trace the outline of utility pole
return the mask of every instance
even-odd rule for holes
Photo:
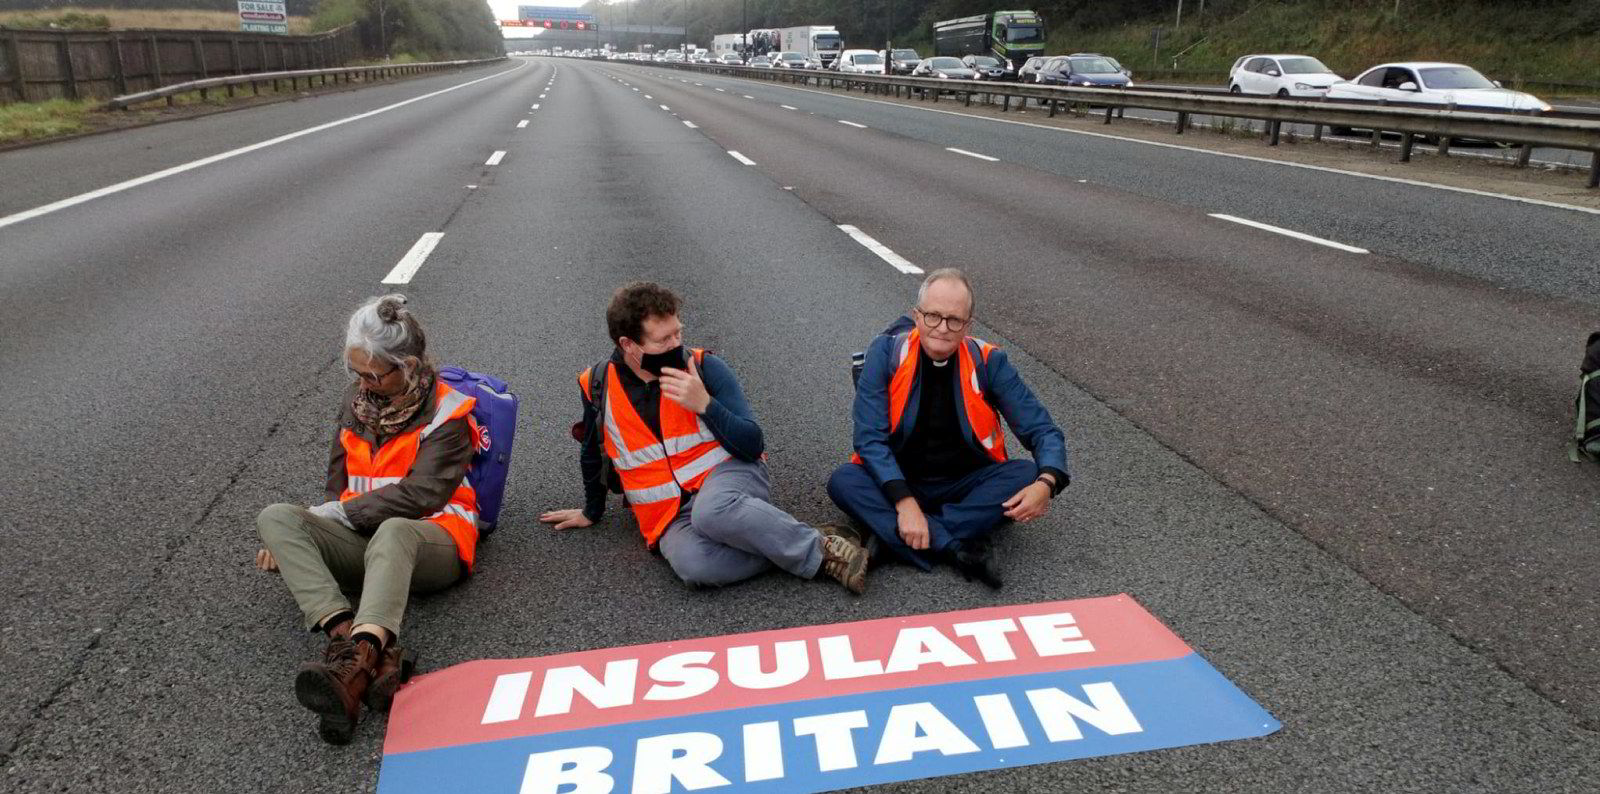
[[[1177,13],[1174,33],[1181,31],[1181,24],[1183,5],[1183,0],[1178,0],[1177,5]]]
[[[749,59],[748,24],[748,0],[743,0],[742,4],[741,27],[741,39],[742,43],[740,55],[741,61],[748,63]]]

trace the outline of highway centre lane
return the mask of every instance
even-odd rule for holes
[[[723,147],[737,150],[835,222],[854,225],[925,270],[957,263],[981,280],[985,321],[1185,456],[1590,723],[1600,720],[1600,631],[1594,582],[1600,569],[1589,543],[1595,529],[1593,472],[1568,464],[1557,448],[1571,402],[1573,349],[1592,326],[1592,311],[1575,303],[1494,288],[1396,258],[1343,252],[1229,223],[1192,209],[1007,163],[981,162],[876,129],[845,129],[823,114],[798,113],[664,81],[652,89]]]
[[[999,546],[1008,588],[996,595],[949,574],[880,568],[864,599],[774,574],[726,591],[689,591],[645,551],[616,503],[600,528],[556,534],[532,523],[539,509],[577,503],[575,450],[564,429],[577,411],[574,371],[605,352],[600,316],[610,290],[627,278],[656,277],[685,291],[691,344],[710,346],[733,362],[767,431],[778,501],[810,521],[837,517],[821,485],[848,448],[848,355],[908,304],[916,281],[896,273],[804,203],[638,95],[564,64],[558,90],[520,139],[507,125],[525,96],[448,108],[411,131],[416,141],[366,161],[329,135],[301,167],[326,169],[341,156],[359,161],[306,189],[304,212],[276,208],[278,237],[188,220],[210,192],[195,184],[149,187],[148,220],[176,239],[159,259],[143,248],[98,250],[60,230],[29,240],[30,257],[139,268],[123,305],[78,307],[65,287],[43,297],[50,307],[70,307],[83,344],[60,351],[6,327],[27,355],[55,361],[59,374],[16,368],[8,345],[4,370],[25,372],[32,386],[8,385],[11,410],[63,374],[73,403],[52,427],[59,443],[6,463],[6,535],[9,545],[8,566],[42,564],[41,552],[74,556],[43,579],[0,578],[9,601],[30,593],[32,613],[6,613],[7,640],[65,630],[50,622],[123,573],[140,579],[136,598],[78,660],[5,659],[7,671],[71,673],[5,762],[8,790],[263,790],[370,788],[382,721],[363,726],[352,749],[323,747],[286,689],[293,667],[312,649],[279,582],[250,568],[252,516],[267,501],[316,499],[341,375],[334,365],[339,323],[425,228],[447,232],[409,286],[440,359],[510,376],[525,399],[504,529],[480,549],[484,567],[471,584],[415,605],[407,636],[429,666],[795,625],[1129,591],[1287,724],[1271,739],[996,772],[937,782],[939,789],[1287,790],[1291,787],[1573,789],[1597,775],[1594,736],[1154,440],[993,330],[1073,439],[1077,484],[1046,520],[1006,531]],[[464,202],[455,200],[451,170],[481,178],[483,158],[500,148],[509,154]],[[154,539],[160,549],[105,548],[94,533]],[[129,553],[123,570],[82,570],[104,554]],[[251,187],[273,182],[266,167],[232,176]],[[60,449],[78,450],[67,472],[50,471]],[[390,159],[426,165],[396,177]]]
[[[1600,227],[1594,212],[1556,211],[1539,205],[1436,188],[1419,190],[1413,185],[1112,138],[947,112],[931,103],[896,104],[856,95],[710,75],[696,77],[710,86],[727,86],[766,102],[783,104],[833,119],[846,119],[909,138],[978,152],[1032,168],[1210,212],[1227,213],[1353,245],[1439,269],[1554,296],[1600,303],[1600,283],[1570,263],[1590,261],[1600,246]],[[616,68],[631,79],[650,73],[685,89],[674,70],[633,65]]]
[[[88,649],[101,642],[229,488],[254,486],[240,472],[291,414],[309,404],[325,424],[329,416],[321,390],[338,387],[338,332],[355,301],[379,290],[377,281],[423,231],[442,229],[471,196],[489,152],[514,134],[511,125],[548,66],[529,65],[513,74],[266,149],[7,227],[0,232],[0,386],[7,443],[0,447],[7,552],[0,561],[0,625],[6,629],[0,663],[9,673],[0,684],[0,750],[8,753],[49,702],[63,697]],[[86,185],[70,163],[99,174],[96,153],[118,145],[110,135],[41,146],[62,164],[64,182]],[[144,130],[173,136],[181,148],[206,119]],[[371,109],[370,99],[354,92],[338,95],[349,104],[338,117]],[[134,654],[163,665],[186,642]],[[272,117],[295,109],[289,103],[242,111],[231,115]],[[192,630],[203,637],[228,616],[213,615]],[[437,88],[420,80],[407,88],[417,96]],[[0,153],[0,170],[12,158],[35,150]],[[231,569],[215,559],[212,574]],[[121,627],[136,636],[148,627]]]

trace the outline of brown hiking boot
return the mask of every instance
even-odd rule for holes
[[[382,712],[387,712],[398,689],[411,678],[415,670],[417,656],[415,652],[390,645],[379,658],[373,679],[366,692],[365,701],[369,708]]]
[[[320,716],[319,733],[327,743],[341,745],[350,743],[358,719],[362,698],[371,681],[377,662],[378,654],[370,643],[336,639],[329,642],[323,659],[302,665],[295,681],[296,696],[300,703]]]
[[[822,523],[814,527],[825,536],[831,536],[835,535],[843,537],[863,547],[865,541],[858,529],[852,525],[835,523]]]
[[[821,570],[830,577],[838,581],[855,594],[863,594],[866,588],[867,553],[859,544],[841,535],[833,534],[823,534],[820,539],[823,556]]]

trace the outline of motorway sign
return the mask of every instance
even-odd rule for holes
[[[504,792],[613,791],[618,783],[636,792],[725,787],[731,791],[811,792],[1263,736],[1279,730],[1280,724],[1128,595],[1120,595],[777,630],[521,659],[469,662],[418,678],[399,693],[389,721],[378,788],[380,794],[457,790]]]

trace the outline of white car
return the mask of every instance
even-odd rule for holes
[[[1550,111],[1552,106],[1532,95],[1503,88],[1470,67],[1459,64],[1432,62],[1408,62],[1378,65],[1364,72],[1352,81],[1335,83],[1326,93],[1328,99],[1384,100],[1522,111]]]
[[[884,74],[884,62],[882,57],[878,52],[864,49],[848,49],[841,52],[836,62],[837,70],[843,73],[872,74]]]
[[[787,51],[773,54],[771,61],[774,68],[787,69],[807,69],[813,67],[801,53]]]
[[[1248,55],[1240,58],[1234,63],[1229,75],[1230,91],[1234,93],[1274,95],[1280,97],[1323,97],[1332,85],[1344,80],[1316,58],[1304,55],[1281,54],[1277,55]]]

